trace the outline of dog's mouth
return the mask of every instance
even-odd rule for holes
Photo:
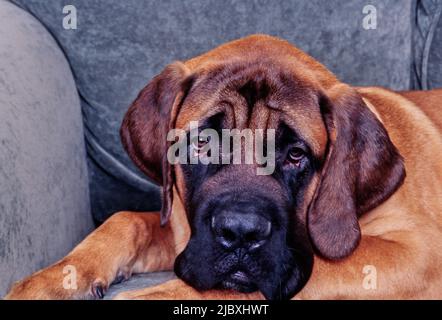
[[[247,272],[240,270],[234,272],[229,274],[220,284],[220,288],[238,291],[244,293],[250,293],[258,290],[257,286],[251,279],[251,278]]]

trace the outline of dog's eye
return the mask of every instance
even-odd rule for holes
[[[210,142],[210,136],[198,136],[198,138],[193,141],[192,146],[194,150],[199,151],[206,145]]]
[[[210,142],[210,136],[205,136],[207,137],[202,136],[198,136],[197,142],[197,146],[199,149],[203,147],[205,145]]]
[[[290,149],[288,153],[288,160],[292,163],[298,166],[299,165],[301,160],[303,159],[305,155],[305,151],[302,149],[298,147],[294,147]]]

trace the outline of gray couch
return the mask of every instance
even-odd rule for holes
[[[159,1],[121,0],[0,0],[0,297],[13,282],[55,261],[64,255],[98,224],[118,210],[156,210],[160,208],[159,190],[136,169],[123,151],[118,134],[119,125],[128,106],[145,83],[168,63],[177,59],[186,59],[229,40],[253,33],[265,33],[283,37],[320,60],[344,81],[356,85],[381,85],[394,89],[429,88],[441,85],[442,26],[440,15],[442,5],[432,0],[420,1],[370,1],[377,9],[377,29],[367,31],[362,27],[364,0],[345,2],[338,0],[327,1],[203,0],[165,0]],[[170,273],[160,273],[152,276],[141,277],[116,287],[108,297],[120,290],[156,283],[174,276]],[[78,24],[76,30],[65,30],[62,25],[63,7],[66,3],[77,7]]]

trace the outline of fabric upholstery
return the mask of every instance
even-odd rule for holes
[[[413,43],[414,63],[412,83],[414,89],[430,89],[442,87],[442,1],[434,0],[420,0],[415,8],[416,24],[413,30]]]
[[[104,298],[105,300],[109,300],[114,298],[118,294],[127,291],[135,290],[139,290],[145,288],[160,284],[169,280],[175,279],[176,277],[173,272],[151,272],[153,273],[138,274],[134,275],[127,281],[116,284],[111,285]]]
[[[0,297],[4,295],[12,283],[56,261],[73,248],[93,227],[90,211],[85,148],[80,104],[74,81],[66,59],[54,40],[41,24],[29,14],[8,2],[0,0]]]

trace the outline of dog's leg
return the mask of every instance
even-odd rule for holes
[[[191,287],[178,278],[174,280],[171,280],[159,285],[143,289],[124,292],[117,295],[114,299],[119,300],[199,300],[260,300],[264,299],[263,295],[259,292],[249,293],[241,293],[229,290],[217,290],[199,291]]]
[[[344,260],[335,262],[315,257],[313,272],[305,288],[295,297],[301,299],[412,299],[427,296],[432,281],[437,272],[432,271],[429,262],[433,260],[430,252],[426,251],[419,236],[411,232],[399,231],[385,238],[370,236],[363,236],[360,245],[353,254]]]
[[[175,246],[175,239],[170,226],[160,227],[159,215],[152,213],[142,213],[120,212],[110,218],[75,248],[64,258],[50,267],[46,268],[15,284],[6,298],[12,299],[86,299],[101,298],[111,283],[127,278],[133,273],[172,269],[173,263],[176,255]]]

